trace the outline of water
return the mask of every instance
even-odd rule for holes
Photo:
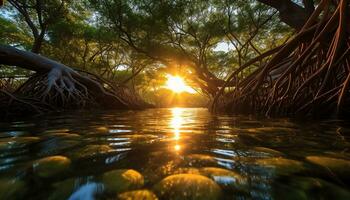
[[[170,109],[155,109],[140,111],[80,112],[33,117],[26,120],[0,123],[0,199],[169,199],[350,199],[349,182],[350,178],[349,129],[350,125],[348,121],[335,120],[325,121],[306,121],[298,122],[288,119],[258,119],[247,116],[214,115],[201,108],[174,108]]]

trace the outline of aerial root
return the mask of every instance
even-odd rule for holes
[[[212,107],[213,110],[229,110],[233,112],[243,112],[258,113],[268,115],[275,115],[298,114],[308,115],[320,113],[335,113],[342,114],[350,104],[350,100],[348,96],[350,79],[350,62],[349,58],[350,52],[350,33],[345,24],[350,20],[350,15],[346,13],[350,6],[347,0],[340,0],[338,4],[333,4],[328,0],[323,0],[308,21],[296,36],[281,47],[272,56],[266,57],[269,61],[265,64],[247,76],[243,76],[244,70],[242,67],[247,68],[258,60],[243,66],[237,70],[233,72],[215,98]],[[223,92],[227,85],[231,85],[235,83],[233,89],[229,92]],[[240,75],[244,79],[237,79]]]
[[[41,114],[48,111],[54,109],[50,106],[42,103],[30,98],[26,98],[14,95],[4,90],[0,90],[0,110],[4,111],[5,113],[0,114],[3,115],[10,115],[14,112],[28,112],[37,114]]]
[[[71,75],[73,72],[55,69],[52,69],[49,73],[45,74],[40,74],[36,75],[31,78],[21,87],[15,92],[25,94],[31,97],[39,99],[41,102],[58,107],[71,107],[73,106],[81,108],[89,104],[94,103],[94,99],[88,91],[87,87]]]

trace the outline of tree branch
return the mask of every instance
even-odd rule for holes
[[[312,1],[306,1],[305,7],[306,7],[307,4],[307,8],[302,7],[295,3],[290,0],[257,0],[260,2],[276,9],[279,11],[279,16],[281,20],[282,21],[293,28],[299,30],[301,29],[308,18],[311,14],[308,9],[312,9],[311,2]]]

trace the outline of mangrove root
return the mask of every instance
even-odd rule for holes
[[[348,0],[331,1],[329,0],[322,0],[302,29],[290,40],[271,56],[266,64],[258,68],[252,73],[242,79],[237,79],[245,71],[241,68],[232,74],[218,93],[213,102],[212,109],[217,111],[224,110],[232,112],[239,112],[256,113],[268,115],[292,115],[343,114],[347,113],[350,101],[349,95],[350,69],[350,28],[349,24],[350,18],[350,8]],[[225,93],[225,85],[234,85],[230,91]],[[247,65],[242,68],[247,68],[251,65]],[[256,59],[252,64],[260,60]]]
[[[103,81],[95,76],[80,73],[67,66],[37,54],[30,52],[24,51],[8,46],[0,46],[0,64],[4,64],[10,66],[15,66],[27,69],[36,72],[31,77],[12,94],[1,89],[1,95],[0,99],[3,107],[7,107],[13,105],[24,105],[34,111],[39,113],[44,111],[49,107],[60,108],[73,108],[98,107],[124,109],[129,108],[140,108],[141,104],[137,107],[134,101],[128,102],[128,98],[122,97],[123,93],[119,93],[120,89],[114,91],[112,87],[108,86],[108,83]],[[142,100],[136,99],[142,102]]]

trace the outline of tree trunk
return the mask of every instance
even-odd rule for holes
[[[42,45],[44,39],[45,31],[43,31],[38,35],[39,36],[35,38],[34,41],[31,51],[32,52],[38,54],[40,53]]]
[[[84,107],[92,103],[107,108],[121,108],[119,109],[129,108],[128,103],[123,101],[120,97],[104,88],[103,84],[87,76],[82,75],[71,68],[55,61],[34,53],[17,49],[9,46],[0,46],[0,64],[19,67],[36,72],[36,74],[20,87],[16,93],[21,96],[24,96],[39,100],[43,103],[57,107]]]

